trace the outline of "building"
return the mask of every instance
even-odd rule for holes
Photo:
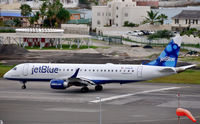
[[[126,21],[131,22],[136,24],[140,24],[144,20],[146,15],[147,15],[147,11],[150,11],[150,7],[148,6],[136,6],[136,2],[134,2],[131,0],[114,0],[110,2],[108,2],[107,6],[93,6],[92,9],[92,29],[96,29],[98,27],[110,26],[115,27],[122,27]]]
[[[12,21],[16,19],[19,19],[21,21],[22,25],[22,27],[26,27],[30,25],[29,22],[28,18],[21,15],[21,11],[17,10],[1,10],[0,13],[0,17],[1,15],[0,20],[1,20],[5,22],[6,21],[12,20]]]
[[[0,8],[5,9],[19,9],[22,3],[23,4],[28,4],[31,8],[35,9],[39,9],[40,5],[41,6],[43,2],[42,0],[0,0]],[[78,7],[79,1],[77,0],[60,0],[61,4],[62,3],[64,8],[74,8]],[[52,2],[53,2],[53,0],[49,0]]]
[[[172,30],[177,31],[181,31],[188,30],[190,28],[195,28],[200,29],[200,10],[183,10],[182,12],[177,15],[173,17],[172,18]]]
[[[137,3],[135,4],[138,6],[149,6],[154,8],[158,8],[159,6],[159,0],[132,0]]]

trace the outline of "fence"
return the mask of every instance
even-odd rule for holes
[[[137,42],[138,43],[150,44],[154,44],[161,45],[169,43],[169,39],[162,39],[152,40],[148,40],[147,37],[135,36],[124,35],[123,37],[126,39]],[[186,35],[182,36],[182,44],[186,44],[197,45],[199,44],[200,46],[200,38],[198,37],[194,37],[193,35],[189,36]]]

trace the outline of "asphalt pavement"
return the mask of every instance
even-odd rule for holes
[[[0,119],[6,124],[99,124],[100,108],[101,103],[102,124],[173,124],[177,124],[178,122],[176,114],[176,109],[178,106],[178,101],[177,94],[180,93],[180,107],[190,110],[199,123],[200,113],[200,85],[176,84],[147,83],[141,82],[121,85],[117,84],[108,84],[104,85],[104,90],[100,92],[96,92],[93,87],[89,87],[91,92],[85,93],[81,93],[79,87],[71,87],[66,90],[56,90],[50,89],[48,82],[27,82],[27,89],[22,90],[19,82],[0,79]],[[181,117],[181,124],[192,124],[192,121],[186,117]],[[101,97],[101,102],[96,98]]]

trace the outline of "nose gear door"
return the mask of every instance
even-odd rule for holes
[[[29,64],[24,64],[23,69],[23,75],[26,76],[28,75],[28,70]]]

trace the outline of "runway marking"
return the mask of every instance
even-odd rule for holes
[[[127,97],[136,95],[141,94],[149,93],[163,91],[171,90],[175,89],[179,89],[182,87],[167,87],[169,88],[164,88],[152,90],[143,91],[134,93],[132,93],[121,95],[114,96],[106,98],[102,98],[101,101],[101,102],[109,101],[113,100]],[[100,101],[101,100],[94,100],[89,102],[95,103],[99,103]]]

